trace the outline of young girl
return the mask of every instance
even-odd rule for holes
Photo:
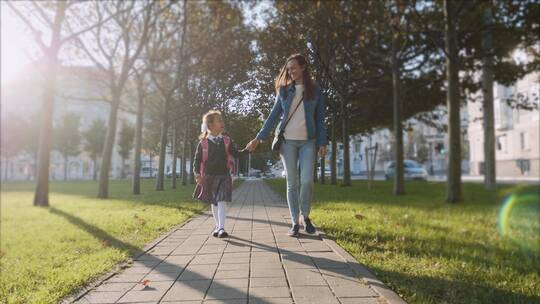
[[[197,185],[193,194],[194,198],[211,205],[213,215],[216,225],[212,236],[222,238],[229,236],[225,230],[225,215],[226,202],[231,202],[232,198],[232,181],[231,174],[234,170],[234,159],[249,152],[245,150],[238,151],[236,146],[228,135],[223,132],[224,128],[224,123],[220,112],[216,110],[211,110],[203,116],[202,123],[200,141],[197,147],[194,160],[193,168]]]

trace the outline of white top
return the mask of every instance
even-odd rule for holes
[[[296,90],[289,111],[289,117],[291,117],[285,129],[284,134],[285,139],[294,140],[307,140],[308,138],[305,117],[304,104],[300,105],[292,117],[291,115],[298,104],[301,100],[304,89],[304,85],[295,85]]]

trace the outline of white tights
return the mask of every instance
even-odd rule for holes
[[[212,204],[211,203],[211,207],[214,219],[216,223],[216,227],[219,229],[224,229],[226,216],[226,212],[225,208],[226,206],[226,202],[224,201],[219,201],[216,206]]]

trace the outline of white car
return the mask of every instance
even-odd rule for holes
[[[404,180],[420,180],[427,181],[428,177],[428,174],[425,168],[417,162],[413,160],[404,160]],[[385,179],[390,180],[394,178],[395,170],[395,162],[391,161],[388,165],[385,170]]]

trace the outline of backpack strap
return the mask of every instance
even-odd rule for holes
[[[200,175],[203,176],[205,175],[205,166],[206,162],[208,159],[208,138],[202,138],[200,144],[201,142],[202,152],[202,158],[200,168]]]
[[[231,141],[230,137],[226,135],[223,135],[225,150],[227,157],[227,164],[230,172],[234,175],[236,175],[235,164],[234,158],[232,154],[230,149]]]

